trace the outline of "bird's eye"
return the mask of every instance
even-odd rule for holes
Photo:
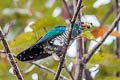
[[[87,26],[88,29],[90,29],[90,26]]]

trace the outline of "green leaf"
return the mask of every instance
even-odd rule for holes
[[[82,32],[81,36],[82,34],[82,36],[91,40],[92,40],[96,41],[95,37],[92,35],[90,31],[88,31],[84,30],[86,31]]]
[[[11,48],[13,53],[18,53],[22,50],[26,49],[27,47],[35,43],[37,40],[35,33],[31,32],[27,32],[25,33],[26,32],[23,33],[18,36],[17,36],[15,40],[9,41],[10,48]]]

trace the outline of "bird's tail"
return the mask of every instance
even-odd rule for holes
[[[37,60],[44,58],[45,58],[52,55],[53,54],[50,54],[44,51],[44,47],[43,44],[45,43],[41,43],[37,45],[34,45],[25,50],[19,54],[17,55],[17,59],[19,59],[21,61],[29,62]]]

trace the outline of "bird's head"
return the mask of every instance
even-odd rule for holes
[[[79,22],[76,21],[74,24],[73,32],[72,33],[72,37],[74,38],[81,34],[84,30],[87,30],[91,28],[92,26],[92,24],[91,23]]]

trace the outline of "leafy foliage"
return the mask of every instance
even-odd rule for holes
[[[82,36],[90,40],[92,40],[96,41],[95,37],[92,35],[90,31],[84,31],[82,34]]]

